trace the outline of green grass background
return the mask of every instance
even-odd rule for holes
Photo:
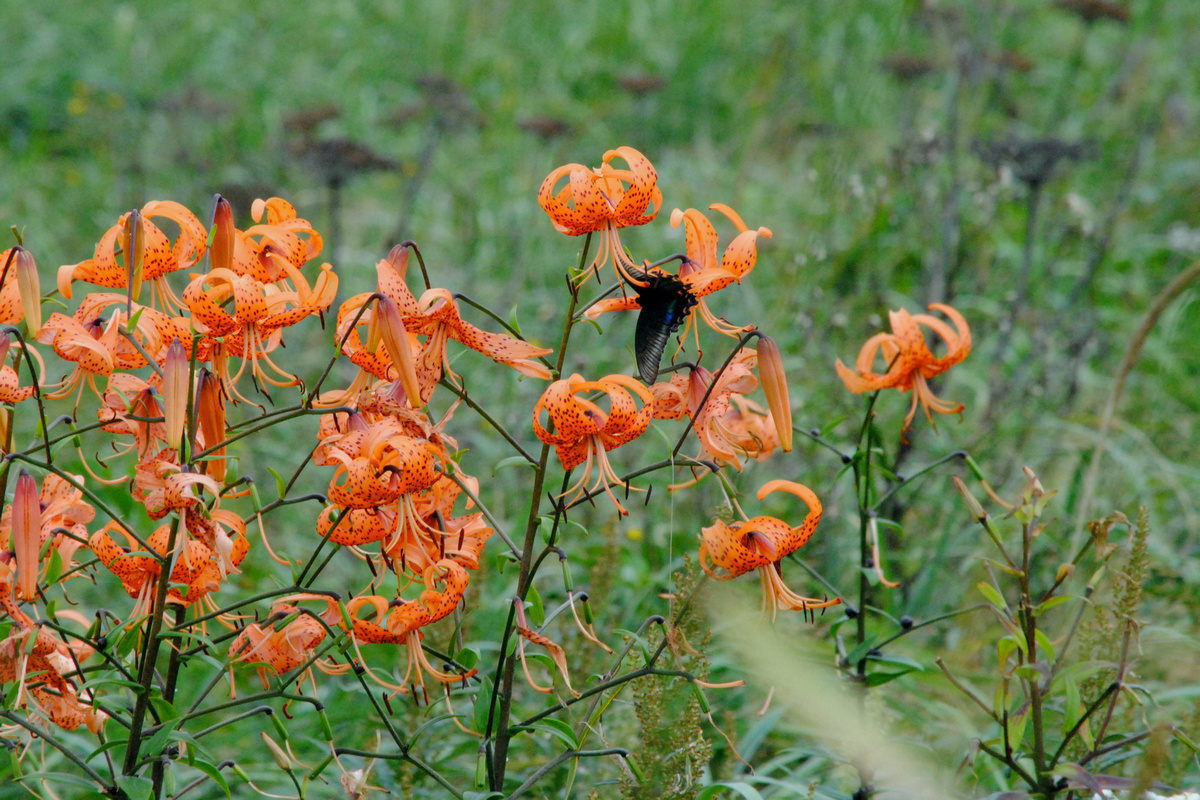
[[[178,199],[204,219],[214,191],[233,197],[243,215],[252,197],[282,194],[321,230],[347,293],[368,288],[375,263],[401,237],[418,241],[437,285],[466,293],[506,315],[514,306],[526,336],[553,345],[566,296],[563,281],[581,242],[555,234],[534,196],[544,175],[566,161],[596,165],[606,148],[636,146],[657,165],[665,206],[658,221],[623,238],[637,259],[681,251],[683,238],[665,222],[669,210],[723,202],[774,233],[745,284],[716,297],[717,313],[775,335],[785,353],[797,423],[846,444],[863,409],[832,372],[834,358],[851,359],[893,308],[952,301],[970,320],[976,351],[940,383],[939,393],[967,404],[963,422],[943,420],[937,437],[920,422],[904,461],[911,468],[957,448],[968,450],[1003,494],[1019,491],[1028,464],[1058,496],[1051,531],[1065,551],[1112,376],[1153,296],[1200,253],[1198,114],[1200,5],[1169,0],[1133,0],[1130,23],[1087,22],[1049,3],[1026,0],[951,2],[709,0],[705,2],[334,2],[312,5],[213,3],[28,3],[6,7],[0,38],[0,220],[21,228],[48,286],[58,265],[82,261],[121,212],[152,199]],[[1092,514],[1149,506],[1154,533],[1142,635],[1145,680],[1173,698],[1162,713],[1183,724],[1200,682],[1196,664],[1200,573],[1199,348],[1197,290],[1174,301],[1147,341],[1114,424]],[[657,499],[618,528],[603,510],[585,518],[592,535],[569,545],[578,576],[605,585],[602,630],[633,626],[663,606],[657,596],[720,500],[712,491]],[[903,534],[888,535],[887,568],[904,586],[880,600],[889,614],[925,617],[974,601],[984,544],[940,471],[903,496]],[[786,718],[754,716],[763,694],[749,691],[721,702],[721,724],[780,785],[760,785],[763,796],[803,796],[814,779],[825,797],[847,796],[853,779]],[[849,587],[857,555],[852,490],[838,460],[801,437],[795,452],[749,468],[733,480],[746,495],[774,476],[803,481],[826,499],[826,520],[805,554],[818,569]],[[931,671],[887,685],[881,716],[950,768],[983,724]],[[1085,158],[1061,165],[1042,189],[1027,293],[1015,293],[1026,240],[1026,188],[977,156],[979,146],[1013,137],[1082,142]],[[336,112],[309,135],[358,141],[397,166],[355,176],[343,185],[336,220],[321,175],[298,154],[294,114],[328,106]],[[500,517],[514,524],[527,501],[512,470],[490,478],[490,465],[507,455],[502,442],[459,412],[461,443]],[[456,362],[521,436],[539,388],[467,355]],[[577,331],[567,371],[630,370],[631,318]],[[989,658],[971,644],[992,634],[985,620],[965,619],[904,640],[905,653],[930,667],[934,653],[957,652],[961,663],[984,670]],[[469,782],[475,744],[442,726],[423,745],[438,767]],[[484,643],[511,588],[506,574],[482,580],[471,632]],[[295,429],[243,464],[264,482],[269,463],[295,464]],[[600,762],[582,765],[574,791],[615,795],[616,768]],[[884,396],[878,410],[893,457],[908,397]],[[288,349],[293,368],[314,372],[328,351],[312,325],[307,344]],[[704,781],[747,774],[717,736],[718,756]],[[438,791],[381,766],[379,780],[400,794]],[[1006,777],[980,767],[963,790],[980,796],[1005,785]],[[349,738],[366,745],[349,699],[330,704]],[[887,68],[898,56],[928,60],[927,74],[904,81]],[[612,740],[637,737],[625,699],[613,710]],[[548,742],[528,745],[512,769],[528,771],[554,749]],[[310,537],[312,524],[300,513],[276,523],[285,536]],[[821,639],[826,629],[780,619],[789,635]],[[562,135],[542,137],[531,128],[550,119],[562,122]],[[718,671],[735,677],[736,655],[715,653]],[[621,464],[656,458],[661,436],[645,455],[617,454]],[[224,745],[231,753],[258,743],[250,732]],[[565,777],[555,775],[546,796],[562,794]],[[657,85],[645,94],[629,90],[637,78]],[[948,288],[929,294],[939,273]],[[266,580],[264,564],[245,580]]]

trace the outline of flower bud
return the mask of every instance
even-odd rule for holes
[[[402,280],[406,275],[410,252],[407,246],[403,245],[396,245],[390,251],[385,259],[389,264],[400,276]]]
[[[420,408],[423,404],[413,356],[407,333],[398,309],[393,301],[386,297],[380,297],[377,303],[376,313],[379,331],[386,349],[398,374],[411,407],[415,409]]]
[[[265,732],[261,732],[260,737],[266,745],[278,767],[283,770],[289,772],[292,770],[292,766],[291,759],[283,749]]]
[[[779,349],[771,338],[760,335],[757,346],[760,379],[779,438],[782,450],[786,452],[791,452],[793,439],[792,418],[787,383]]]
[[[12,513],[11,535],[17,568],[18,588],[18,599],[31,600],[37,597],[38,561],[40,545],[41,511],[36,480],[22,468],[16,484]]]
[[[186,349],[176,337],[168,348],[164,361],[163,374],[163,389],[166,442],[171,449],[179,450],[187,417],[187,408],[189,384],[189,361]]]
[[[987,518],[987,514],[980,503],[970,491],[962,480],[956,476],[952,476],[952,480],[966,503],[969,512],[974,520],[981,523]]]
[[[232,267],[235,242],[235,229],[233,213],[230,203],[219,194],[214,197],[214,204],[211,229],[211,244],[209,250],[210,265],[211,269],[228,269]]]
[[[122,227],[121,236],[121,242],[125,262],[128,296],[132,302],[137,302],[140,295],[143,276],[145,251],[146,247],[145,238],[145,224],[139,211],[135,209],[128,214]]]
[[[1063,563],[1058,569],[1056,575],[1056,583],[1060,583],[1066,580],[1072,576],[1075,569],[1075,565],[1070,563]]]
[[[36,336],[42,325],[40,282],[36,263],[31,253],[23,247],[16,247],[15,265],[18,290],[28,333],[31,338]]]
[[[200,369],[196,404],[199,431],[202,438],[204,450],[211,449],[224,440],[226,422],[224,396],[219,376],[206,369]],[[207,461],[206,473],[218,481],[223,483],[226,473],[225,447],[222,447],[209,455],[222,457]]]

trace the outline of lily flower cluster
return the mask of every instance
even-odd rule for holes
[[[83,633],[65,642],[45,628],[43,618],[20,607],[45,600],[48,587],[89,573],[79,552],[86,550],[117,579],[135,603],[116,621],[129,628],[169,607],[217,611],[212,595],[236,572],[249,550],[245,518],[220,504],[233,488],[227,480],[225,401],[248,401],[238,386],[247,371],[259,388],[301,385],[301,381],[271,360],[287,327],[326,310],[336,294],[337,277],[325,263],[312,281],[300,271],[322,251],[321,238],[286,200],[273,198],[253,204],[254,226],[237,230],[229,203],[218,198],[211,228],[178,202],[156,201],[121,216],[101,237],[91,259],[58,268],[57,289],[68,300],[81,281],[103,290],[84,294],[74,312],[55,312],[42,321],[40,282],[32,255],[21,246],[0,253],[0,323],[10,326],[25,322],[25,335],[12,326],[0,337],[0,402],[26,405],[73,396],[77,416],[87,388],[97,401],[95,429],[105,434],[110,455],[86,457],[78,434],[61,440],[75,443],[85,476],[56,470],[44,418],[38,431],[45,444],[22,445],[7,406],[0,413],[0,446],[5,454],[49,470],[40,483],[24,470],[0,522],[0,622],[10,627],[0,646],[0,678],[18,682],[17,702],[61,727],[96,726],[104,716],[74,681],[80,662],[94,651]],[[96,530],[96,484],[123,484],[150,524],[128,520],[106,508],[108,520]],[[44,360],[34,342],[47,345],[69,369],[58,383],[47,382]],[[192,274],[179,295],[170,283],[174,274],[199,268],[207,257],[207,269]],[[158,606],[157,589],[166,573],[169,587]],[[56,615],[94,629],[95,625],[64,612]],[[160,227],[164,223],[179,230],[173,241]],[[32,458],[44,446],[46,462]]]

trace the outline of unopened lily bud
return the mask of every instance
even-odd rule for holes
[[[19,296],[28,333],[30,337],[35,337],[40,330],[42,325],[40,281],[36,263],[31,253],[23,247],[16,247],[15,265]]]
[[[791,452],[793,440],[792,417],[786,378],[779,349],[772,339],[762,335],[758,340],[757,349],[761,382],[776,429],[778,433],[782,450],[786,452]]]
[[[290,773],[292,769],[291,759],[283,749],[265,732],[261,732],[260,736],[270,751],[275,762],[279,768]]]
[[[228,269],[232,267],[235,242],[235,229],[233,213],[230,203],[219,194],[215,196],[211,229],[211,244],[209,250],[210,265],[212,269]]]
[[[398,374],[411,408],[418,409],[423,405],[413,356],[407,333],[398,309],[393,301],[386,297],[382,297],[377,301],[376,313],[379,331],[386,349]]]
[[[189,383],[189,361],[187,351],[177,337],[168,348],[164,362],[164,372],[163,388],[166,441],[170,448],[179,450],[186,421]]]
[[[125,262],[128,293],[131,302],[137,302],[140,295],[143,276],[145,251],[145,226],[140,211],[134,209],[127,215],[121,234],[121,241]]]
[[[220,380],[218,376],[206,369],[201,369],[198,382],[197,401],[197,411],[198,425],[205,449],[211,449],[224,440],[226,420],[224,397]],[[222,483],[226,474],[226,460],[222,457],[207,461],[206,473]],[[209,455],[223,456],[226,451],[223,447]]]
[[[385,260],[389,263],[394,270],[400,275],[402,279],[406,276],[408,261],[410,256],[410,252],[408,247],[404,245],[395,245],[389,252]]]
[[[978,522],[982,522],[987,518],[987,514],[980,503],[974,496],[962,480],[956,476],[952,476],[952,481],[967,505],[968,510],[974,520]]]
[[[11,411],[6,407],[0,405],[0,453],[7,453],[6,446],[9,441],[9,434],[11,423]]]
[[[41,515],[40,503],[36,481],[28,472],[22,469],[16,485],[13,503],[11,534],[17,567],[18,587],[18,599],[33,600],[37,596],[38,560],[40,545]]]

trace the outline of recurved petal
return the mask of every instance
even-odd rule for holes
[[[613,210],[613,214],[621,226],[641,225],[649,222],[657,215],[662,203],[661,193],[657,187],[657,172],[649,160],[639,151],[629,146],[622,146],[604,153],[603,162],[607,165],[615,157],[621,157],[628,166],[630,177],[624,195]],[[654,210],[647,214],[647,208],[652,205]]]

